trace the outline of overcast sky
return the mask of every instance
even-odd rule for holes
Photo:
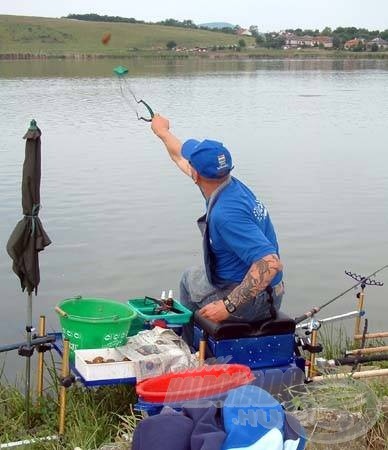
[[[268,31],[299,27],[304,28],[321,29],[327,26],[334,28],[338,26],[352,26],[383,30],[388,29],[388,0],[325,0],[319,1],[307,0],[177,0],[65,0],[0,0],[0,14],[5,14],[56,17],[65,16],[70,13],[87,13],[92,12],[104,15],[117,15],[125,17],[133,17],[139,20],[156,21],[168,18],[174,18],[179,20],[190,19],[197,24],[217,21],[228,22],[245,27],[252,25],[257,25],[261,31]]]

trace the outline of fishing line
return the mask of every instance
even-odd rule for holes
[[[122,97],[129,106],[136,114],[138,120],[142,120],[146,122],[151,122],[154,116],[154,112],[147,102],[142,99],[138,99],[136,95],[131,88],[129,82],[126,80],[125,75],[128,74],[128,69],[123,66],[118,66],[112,70],[119,78],[119,82],[120,92]],[[142,103],[146,110],[145,115],[139,115],[138,105]],[[127,90],[136,104],[136,108],[131,100],[127,96],[126,92]]]
[[[134,106],[133,102],[134,101],[129,99],[124,90],[124,88],[129,91],[132,97],[135,101],[137,104],[137,100],[136,97],[134,93],[130,87],[129,84],[126,79],[120,77],[119,79],[119,83],[120,91],[121,95],[125,101],[129,106],[134,113],[138,116],[138,111],[136,107]]]

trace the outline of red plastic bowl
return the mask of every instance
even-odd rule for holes
[[[249,367],[238,364],[221,364],[215,365],[202,366],[198,368],[182,372],[177,372],[155,377],[142,381],[135,387],[138,395],[142,401],[153,403],[162,403],[166,402],[171,403],[178,401],[209,397],[249,383],[255,378]]]

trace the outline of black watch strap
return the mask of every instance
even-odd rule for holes
[[[230,313],[234,313],[235,312],[237,308],[236,307],[232,302],[226,295],[223,299],[223,302],[227,311]]]

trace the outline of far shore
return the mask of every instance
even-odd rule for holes
[[[0,60],[32,60],[65,59],[77,60],[94,59],[138,58],[180,59],[224,59],[228,60],[233,59],[239,60],[254,59],[388,59],[388,51],[382,52],[357,52],[347,51],[303,49],[301,50],[286,50],[264,49],[256,49],[240,51],[220,51],[196,52],[153,51],[136,51],[124,53],[91,53],[73,52],[43,53],[14,52],[0,53]]]

